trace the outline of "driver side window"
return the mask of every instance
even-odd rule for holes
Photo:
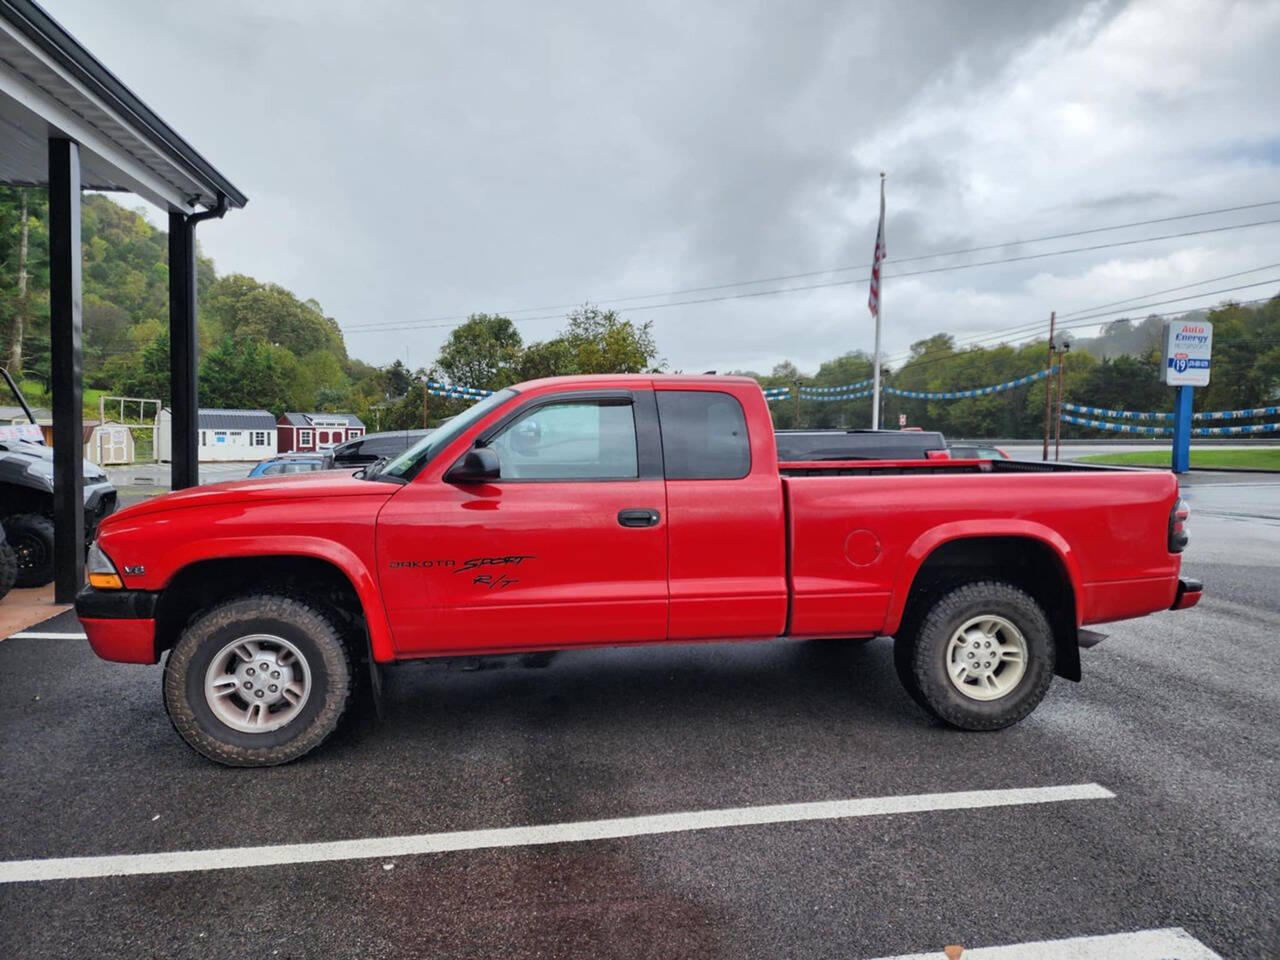
[[[593,400],[557,402],[539,406],[518,417],[489,442],[489,446],[498,456],[501,466],[501,479],[540,480],[580,480],[638,478],[636,434],[633,410],[629,399],[598,399]]]

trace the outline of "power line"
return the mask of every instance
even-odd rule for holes
[[[1021,262],[1071,254],[1203,235],[1280,223],[1280,217],[1265,220],[1158,236],[1079,247],[1041,253],[994,259],[967,264],[952,265],[886,275],[885,279],[904,278],[1008,263]],[[686,300],[662,304],[642,304],[628,308],[633,311],[665,309],[675,307],[816,290],[868,282],[870,277],[859,278]],[[455,322],[410,321],[402,323],[391,321],[384,324],[344,328],[344,332],[388,332],[458,326]],[[563,318],[563,314],[556,313],[527,317],[508,318],[515,322],[521,322]],[[600,301],[600,305],[606,305],[615,301]]]
[[[1088,235],[1220,214],[1261,208],[1280,204],[1279,199],[1229,207],[1069,232],[907,257],[888,257],[885,262],[897,264],[981,252],[1008,247]],[[656,298],[706,292],[762,283],[779,282],[871,268],[869,263],[680,289],[656,293],[615,297],[604,299],[598,302],[617,304]],[[496,311],[500,315],[572,309],[581,305],[582,301],[575,302]],[[467,319],[467,315],[448,315],[425,318],[412,322],[425,324]],[[349,326],[345,329],[355,330],[375,328],[382,324],[372,323]]]
[[[1072,312],[1058,314],[1059,321],[1085,314],[1092,314],[1108,307],[1129,304],[1119,313],[1142,309],[1142,304],[1133,305],[1132,301],[1145,300],[1150,297],[1246,275],[1268,269],[1280,267],[1280,263],[1272,263],[1242,271],[1205,279],[1191,283],[1146,293],[1142,295],[1080,309]],[[988,342],[997,339],[1007,339],[1040,332],[1043,328],[1045,321],[1041,319],[994,330],[972,334],[954,341],[956,347]],[[910,351],[899,351],[888,358],[890,362],[908,358]],[[1240,288],[1229,288],[1227,291],[1208,291],[1181,299],[1193,299]],[[1064,326],[1071,327],[1074,321]]]
[[[914,369],[930,366],[936,363],[974,357],[977,353],[971,348],[976,345],[971,345],[963,350],[959,350],[943,355],[917,360],[910,360],[906,362]],[[1162,319],[1166,317],[1182,316],[1191,311],[1185,309],[1159,313],[1149,314],[1142,319],[1155,318]],[[1235,301],[1238,306],[1249,306],[1269,302],[1274,297],[1264,297],[1249,300]],[[1255,343],[1270,342],[1263,338],[1243,338],[1239,340],[1222,341],[1232,343]],[[1105,321],[1097,326],[1107,326],[1121,322],[1129,318],[1121,318],[1111,321]]]

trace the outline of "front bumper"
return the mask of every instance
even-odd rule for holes
[[[1180,578],[1174,600],[1170,610],[1177,610],[1192,608],[1200,601],[1203,589],[1203,585],[1201,581],[1191,578]]]
[[[152,664],[158,661],[155,640],[155,613],[159,594],[143,591],[100,591],[86,585],[77,595],[75,603],[76,613],[84,628],[91,648],[102,659],[118,662]]]

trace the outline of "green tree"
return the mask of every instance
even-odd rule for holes
[[[441,349],[437,365],[445,380],[452,384],[483,389],[497,389],[516,381],[523,349],[522,338],[511,320],[505,317],[480,313],[471,315],[466,322],[452,330]]]
[[[200,398],[202,406],[230,408],[267,409],[278,416],[288,407],[290,371],[287,365],[288,352],[254,338],[235,339],[227,337],[200,364]]]

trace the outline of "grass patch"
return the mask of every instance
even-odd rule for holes
[[[1190,453],[1190,463],[1192,467],[1208,469],[1235,468],[1280,471],[1280,449],[1255,448],[1243,449],[1192,449]],[[1094,455],[1081,457],[1081,461],[1105,464],[1160,467],[1169,468],[1172,455],[1168,449]]]

